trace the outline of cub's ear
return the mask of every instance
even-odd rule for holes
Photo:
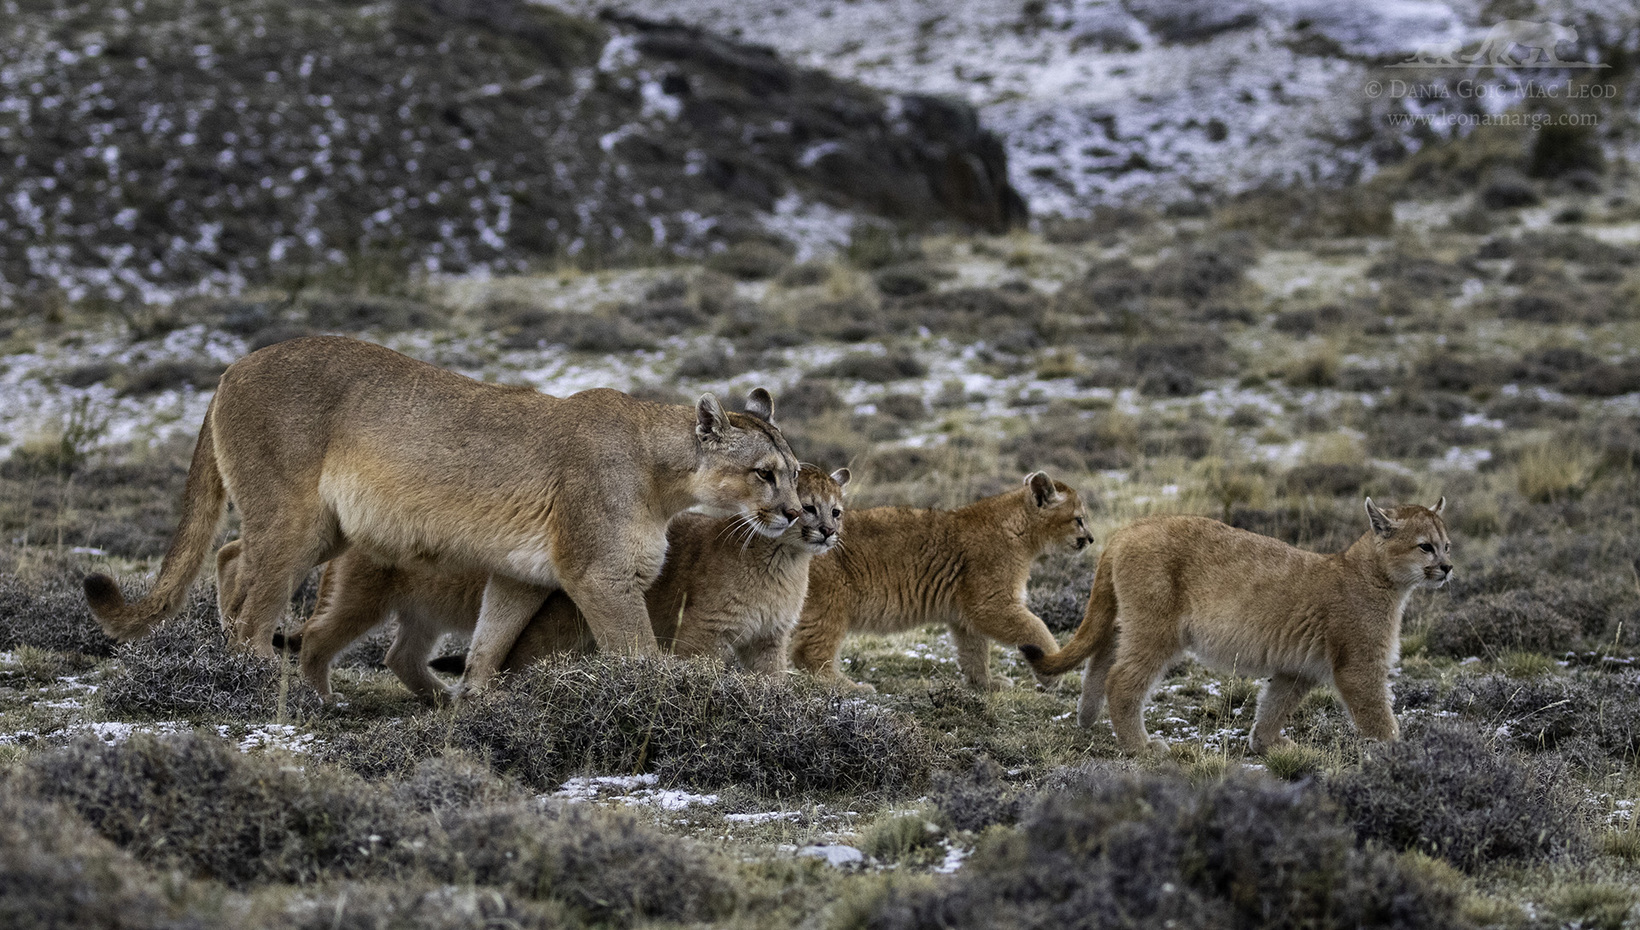
[[[696,427],[697,437],[704,443],[713,444],[723,442],[730,426],[725,411],[715,396],[709,392],[702,394],[697,403],[697,423]]]
[[[750,391],[746,399],[746,411],[751,414],[771,424],[774,424],[773,403],[772,396],[761,386]]]
[[[1443,495],[1436,504],[1431,508],[1431,512],[1436,515],[1442,514],[1446,505],[1446,499]]]
[[[846,486],[851,478],[851,474],[849,469],[845,467],[832,472],[830,476],[835,483],[840,487]]]
[[[1374,531],[1377,535],[1385,537],[1389,536],[1398,528],[1400,524],[1375,505],[1369,497],[1365,500],[1365,508]]]
[[[1025,476],[1024,483],[1031,488],[1035,502],[1038,507],[1048,507],[1059,503],[1062,498],[1053,481],[1046,473],[1038,471]]]

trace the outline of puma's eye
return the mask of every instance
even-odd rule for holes
[[[1419,544],[1419,548],[1427,553],[1433,554],[1435,550],[1434,546],[1428,542]]]
[[[833,508],[832,513],[833,518],[840,518],[842,514],[842,510]]]
[[[804,512],[812,516],[817,514],[817,511],[814,505],[805,505],[803,508]]]
[[[776,484],[776,477],[774,471],[770,469],[756,469],[755,473],[757,477],[771,485]]]

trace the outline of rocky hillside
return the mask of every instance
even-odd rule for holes
[[[1197,202],[1260,187],[1357,181],[1435,141],[1472,130],[1468,117],[1512,107],[1601,112],[1596,136],[1610,158],[1640,156],[1640,142],[1628,117],[1640,104],[1640,90],[1627,78],[1640,45],[1640,12],[1634,4],[1590,0],[1407,0],[1367,3],[1332,0],[816,0],[800,3],[748,3],[743,0],[553,0],[571,11],[612,7],[631,14],[669,17],[774,47],[784,55],[881,88],[914,89],[967,99],[1006,142],[1016,182],[1038,214],[1088,215],[1098,204]],[[1553,23],[1572,30],[1575,39],[1557,47],[1558,58],[1600,68],[1403,67],[1401,63],[1438,53],[1474,57],[1493,25],[1506,20]],[[1566,100],[1565,86],[1575,78],[1615,89],[1615,96]],[[1427,94],[1395,93],[1392,80],[1437,89]],[[1408,115],[1437,117],[1426,121],[1402,121]],[[1534,54],[1515,48],[1512,61]]]
[[[856,212],[911,223],[1002,228],[1025,217],[1025,204],[1009,186],[1003,148],[966,107],[923,96],[889,95],[787,63],[771,51],[633,17],[598,21],[508,0],[242,0],[229,4],[179,0],[7,0],[0,10],[0,303],[60,296],[151,301],[336,270],[512,271],[569,260],[583,263],[705,253],[751,238],[788,251],[805,238],[843,237]]]

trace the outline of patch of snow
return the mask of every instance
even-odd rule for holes
[[[838,844],[813,845],[800,848],[796,852],[796,856],[819,858],[834,867],[863,866],[865,857],[859,849],[851,846]]]

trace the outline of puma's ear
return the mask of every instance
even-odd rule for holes
[[[849,469],[845,467],[832,472],[830,478],[840,487],[846,486],[850,480],[851,474]]]
[[[1038,507],[1047,507],[1057,504],[1062,498],[1053,481],[1045,472],[1038,471],[1027,475],[1024,480],[1025,484],[1029,486],[1033,494],[1034,500]]]
[[[1365,508],[1374,531],[1378,536],[1389,536],[1399,527],[1398,523],[1373,503],[1369,496],[1365,502]]]
[[[715,396],[710,392],[702,394],[697,403],[697,436],[704,443],[712,444],[724,442],[729,425],[726,413]]]
[[[1446,505],[1446,499],[1443,495],[1430,511],[1437,516],[1442,514]]]
[[[746,411],[751,414],[771,424],[774,424],[773,403],[772,396],[761,386],[750,391],[746,399]]]

